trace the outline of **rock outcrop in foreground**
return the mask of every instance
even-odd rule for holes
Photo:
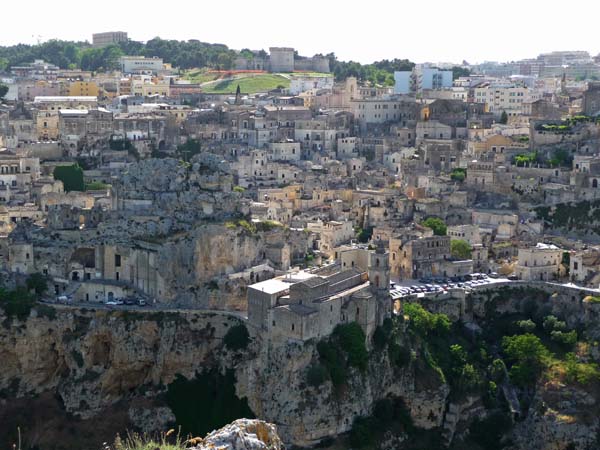
[[[283,445],[277,433],[275,425],[259,420],[239,419],[228,425],[207,435],[205,439],[197,446],[192,450],[213,450],[217,449],[222,450],[281,450]]]

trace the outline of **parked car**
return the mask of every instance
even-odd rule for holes
[[[508,278],[508,280],[515,281],[519,279],[518,276],[514,275],[510,275],[506,278]]]
[[[143,299],[138,299],[138,306],[146,306],[146,301]]]

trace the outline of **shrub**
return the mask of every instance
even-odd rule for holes
[[[512,426],[512,420],[505,414],[500,412],[496,412],[484,419],[476,419],[471,425],[469,429],[469,435],[471,440],[478,444],[483,448],[487,450],[499,450],[503,448],[502,437]]]
[[[541,370],[547,364],[550,357],[550,353],[538,337],[529,333],[524,335],[504,336],[502,343],[503,349],[509,359],[513,364],[510,370],[510,377],[515,383],[523,386],[534,383]]]
[[[410,321],[408,328],[420,336],[425,337],[430,334],[435,334],[439,336],[443,336],[449,331],[451,323],[448,317],[444,314],[437,314],[431,313],[426,310],[419,303],[406,303],[403,307],[404,314],[408,316]]]
[[[598,368],[597,364],[589,363],[582,363],[577,361],[577,356],[573,353],[567,353],[565,361],[565,368],[566,380],[571,383],[576,382],[583,385],[586,385],[594,381],[600,381],[600,371]]]
[[[445,223],[439,218],[435,217],[430,217],[421,223],[424,226],[430,228],[433,230],[434,235],[439,236],[445,236],[447,233],[447,227]]]
[[[338,325],[334,330],[333,335],[339,342],[342,349],[346,352],[348,365],[356,367],[362,371],[366,370],[368,362],[368,354],[365,343],[366,337],[362,329],[359,324],[355,322],[350,322],[352,323]]]
[[[522,320],[517,322],[517,326],[524,332],[529,333],[534,331],[536,327],[536,324],[530,319],[526,319],[528,320]]]
[[[569,348],[573,347],[577,341],[577,332],[574,330],[567,332],[557,330],[551,331],[551,339],[559,344],[564,347]]]
[[[451,179],[455,181],[462,182],[465,180],[466,176],[466,169],[462,168],[457,168],[453,169],[450,175]]]
[[[35,308],[37,312],[39,317],[44,317],[50,320],[54,320],[56,318],[57,314],[56,309],[53,307],[46,305],[42,304],[38,304]]]
[[[451,253],[452,257],[463,260],[471,259],[471,245],[467,241],[463,240],[457,240],[453,239],[451,242]]]
[[[85,184],[85,189],[86,191],[105,190],[108,188],[108,185],[104,183],[100,182],[93,182]]]
[[[409,363],[411,358],[410,351],[405,347],[395,342],[390,342],[388,349],[388,353],[390,360],[392,364],[399,368],[403,367]]]
[[[491,373],[492,378],[496,383],[500,383],[504,381],[506,376],[507,371],[506,366],[503,360],[498,358],[492,362]]]
[[[62,181],[66,192],[73,191],[84,191],[85,187],[83,174],[83,170],[77,163],[72,165],[64,166],[58,166],[55,168],[53,173],[54,179]]]
[[[224,337],[224,343],[227,348],[231,350],[241,350],[247,348],[250,341],[248,330],[244,324],[240,324],[230,328]]]
[[[557,317],[553,315],[549,315],[544,318],[543,325],[544,330],[549,333],[555,330],[564,330],[566,327],[566,323],[563,321],[559,321]]]
[[[24,288],[20,287],[11,291],[0,290],[0,306],[4,311],[8,318],[15,317],[20,320],[25,320],[28,318],[32,308],[35,304],[35,300],[32,294],[31,294]]]
[[[328,376],[328,372],[326,368],[321,364],[314,364],[309,367],[307,374],[307,382],[310,386],[317,387],[323,384],[327,380]]]
[[[364,417],[357,417],[354,422],[350,435],[350,443],[353,448],[357,448],[359,449],[372,446],[375,440],[374,425],[372,418]]]
[[[245,188],[244,188],[240,186],[234,186],[233,189],[234,192],[242,193],[245,192]]]
[[[47,284],[47,280],[42,274],[38,273],[33,273],[27,278],[26,283],[27,289],[30,291],[34,291],[39,299],[48,289]]]
[[[338,387],[343,385],[346,383],[347,375],[347,370],[341,353],[327,340],[322,340],[317,344],[317,348],[320,358],[321,363],[325,366],[334,387]]]

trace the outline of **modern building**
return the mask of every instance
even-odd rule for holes
[[[407,94],[411,93],[412,89],[412,71],[395,71],[394,74],[395,85],[394,86],[394,94]]]
[[[102,47],[123,42],[127,42],[128,38],[127,32],[117,31],[108,32],[96,33],[92,35],[92,43],[94,47]]]
[[[526,87],[510,83],[511,84],[489,84],[474,89],[474,100],[478,103],[485,103],[487,111],[499,116],[505,111],[509,117],[523,114],[525,104],[539,99],[542,96],[535,91]]]
[[[453,75],[451,70],[442,70],[435,68],[423,67],[425,68],[415,68],[411,71],[398,71],[394,72],[395,85],[394,90],[394,94],[406,94],[428,90],[448,89],[452,88]]]
[[[163,69],[163,59],[157,57],[147,58],[143,56],[124,56],[120,58],[120,68],[123,73],[157,73]]]

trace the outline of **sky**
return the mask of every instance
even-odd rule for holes
[[[296,48],[301,55],[335,52],[339,59],[367,63],[383,59],[406,58],[416,62],[459,62],[507,61],[536,57],[539,53],[557,50],[587,50],[594,56],[600,53],[600,40],[597,36],[597,20],[600,7],[598,0],[583,0],[576,9],[569,9],[569,3],[562,0],[504,0],[497,2],[482,0],[383,0],[370,2],[353,0],[232,0],[226,1],[190,0],[168,1],[108,0],[86,2],[79,0],[57,0],[35,3],[20,0],[8,2],[2,6],[3,21],[0,30],[0,46],[58,39],[91,41],[91,33],[106,31],[127,31],[132,40],[145,41],[157,36],[166,39],[197,39],[205,42],[225,44],[231,48],[267,49],[271,46],[287,46]]]

